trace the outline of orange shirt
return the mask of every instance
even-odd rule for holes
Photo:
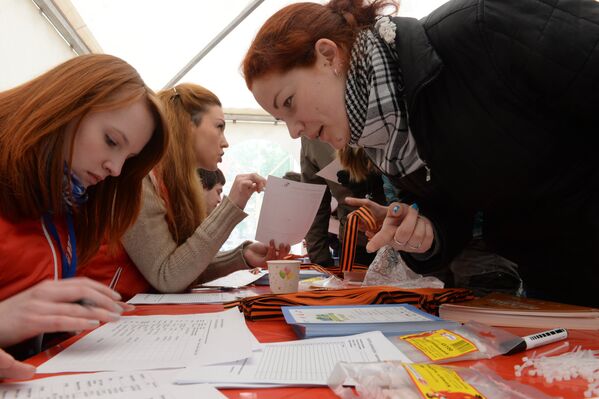
[[[60,279],[62,275],[62,267],[60,255],[60,250],[56,247],[49,234],[44,233],[42,218],[14,223],[0,217],[0,300],[5,299],[29,288],[46,279]],[[57,223],[57,230],[63,243],[67,243],[67,236],[64,223]]]

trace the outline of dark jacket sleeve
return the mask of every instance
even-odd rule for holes
[[[331,213],[331,192],[327,184],[323,198],[313,222],[308,232],[305,237],[308,255],[312,262],[325,266],[331,265],[333,261],[330,253],[328,235],[329,220]],[[321,169],[315,160],[311,150],[311,146],[306,139],[302,138],[302,144],[300,156],[301,174],[301,181],[306,183],[319,184],[326,184],[326,180],[315,174]]]
[[[432,223],[435,237],[431,250],[433,256],[427,256],[428,254],[420,254],[402,253],[402,257],[406,262],[416,273],[427,274],[447,267],[452,260],[459,254],[472,238],[473,226],[474,221],[472,215],[460,210],[456,207],[450,208],[450,204],[442,205],[430,206],[425,202],[420,207],[420,214],[427,217]]]
[[[553,110],[563,121],[590,129],[571,129],[572,134],[591,133],[590,126],[596,127],[599,123],[599,47],[599,2],[592,0],[564,0],[559,2],[546,0],[523,0],[517,1],[488,0],[479,2],[480,27],[489,52],[505,84],[518,94],[528,99],[530,106]]]

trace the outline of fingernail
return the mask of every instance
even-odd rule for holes
[[[100,322],[97,320],[87,320],[88,323],[91,327],[95,327],[99,326]]]
[[[120,314],[121,313],[123,313],[124,309],[118,304],[113,304],[113,308],[115,311],[116,312]]]
[[[397,214],[398,213],[400,209],[400,205],[395,205],[392,210],[393,214]]]
[[[411,206],[413,209],[418,210],[419,210],[419,207],[417,203],[413,203]]]
[[[112,293],[113,299],[117,300],[121,300],[122,298],[120,294],[116,291],[113,291]]]
[[[121,317],[121,315],[117,313],[109,312],[108,313],[109,317],[113,320],[115,321],[120,319]]]

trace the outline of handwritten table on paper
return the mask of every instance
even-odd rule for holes
[[[65,398],[74,399],[78,398],[93,399],[111,398],[144,399],[175,399],[183,397],[209,399],[222,399],[226,397],[211,386],[203,384],[183,385],[175,385],[171,383],[173,371],[125,372],[103,372],[99,373],[71,375],[52,377],[32,381],[4,384],[0,385],[0,398],[7,399],[56,399]]]
[[[224,312],[190,315],[166,316],[136,316],[124,317],[118,321],[104,325],[93,331],[39,367],[37,372],[48,373],[75,371],[128,370],[142,370],[183,367],[192,361],[204,360],[208,363],[239,360],[251,354],[251,335],[242,316],[236,308]],[[217,350],[224,346],[228,347],[227,351]]]

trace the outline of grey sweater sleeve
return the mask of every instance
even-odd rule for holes
[[[138,218],[122,239],[123,246],[140,271],[152,286],[160,292],[181,292],[198,280],[209,267],[211,276],[221,276],[238,269],[247,268],[241,253],[244,244],[232,251],[225,252],[215,259],[219,249],[226,240],[235,226],[248,215],[225,196],[223,200],[184,243],[178,246],[171,235],[166,219],[166,210],[163,202],[157,193],[150,179],[146,178],[143,183],[142,207]],[[217,270],[222,268],[222,274]]]

